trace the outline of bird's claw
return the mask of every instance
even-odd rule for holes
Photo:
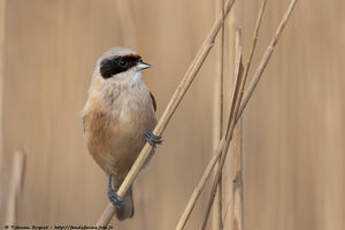
[[[145,141],[149,143],[151,146],[156,147],[156,144],[161,144],[162,142],[162,138],[161,136],[157,136],[155,135],[150,131],[151,132],[146,132],[144,133],[144,137]]]
[[[112,184],[112,175],[109,175],[108,188],[108,197],[109,199],[116,208],[119,209],[123,206],[124,200],[124,198],[123,198],[117,194],[115,190],[113,189]]]
[[[123,198],[118,195],[117,194],[114,190],[112,191],[108,191],[108,197],[109,199],[116,208],[119,209],[123,206],[124,200]]]

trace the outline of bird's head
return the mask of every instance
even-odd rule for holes
[[[150,68],[151,66],[150,64],[143,62],[142,57],[134,51],[127,48],[119,47],[115,47],[105,52],[100,58],[97,63],[97,68],[102,78],[106,80],[111,78],[124,77],[130,77],[136,75],[136,73],[144,69]]]

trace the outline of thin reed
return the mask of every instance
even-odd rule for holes
[[[223,115],[224,93],[224,55],[225,51],[224,42],[225,30],[224,32],[225,23],[223,23],[216,41],[218,44],[216,51],[216,71],[215,88],[214,119],[214,125],[213,123],[214,131],[213,145],[216,149],[218,142],[222,139],[223,131]],[[218,230],[223,228],[222,211],[223,207],[222,206],[223,203],[222,198],[222,180],[219,180],[217,189],[216,200],[213,211],[214,215],[212,224],[214,230]],[[219,0],[215,1],[216,7],[216,13],[220,12],[223,17],[224,11],[224,0]]]
[[[25,170],[25,154],[22,150],[18,150],[14,152],[13,157],[13,164],[11,178],[9,188],[6,215],[5,220],[7,224],[16,224],[18,212],[18,205],[22,190]]]
[[[279,25],[277,29],[258,66],[255,72],[254,76],[247,89],[243,97],[243,103],[241,103],[242,97],[242,93],[244,89],[245,83],[250,65],[252,54],[247,64],[247,72],[245,69],[242,79],[239,79],[242,74],[240,74],[241,65],[241,61],[239,60],[237,65],[238,71],[237,80],[235,84],[236,85],[232,102],[231,111],[227,129],[230,132],[225,134],[225,142],[221,141],[222,148],[220,168],[219,168],[213,181],[210,198],[208,205],[207,213],[209,212],[210,207],[213,202],[218,181],[220,177],[222,168],[223,168],[229,145],[231,140],[234,127],[238,122],[255,89],[256,86],[262,75],[266,66],[269,61],[275,47],[297,2],[297,0],[291,0],[290,4]],[[191,211],[189,207],[194,207],[195,203],[197,199],[191,199],[184,211],[179,221],[176,229],[183,229],[188,219],[183,217],[185,216],[189,217]],[[252,45],[251,53],[253,53],[255,49],[257,37],[257,32],[260,26],[262,18],[261,14],[263,14],[265,5],[265,1],[262,6],[259,14],[258,21],[254,34],[254,39]],[[199,186],[194,190],[193,194],[197,193],[200,194],[203,187],[199,191]],[[202,227],[206,225],[207,219],[208,214],[207,214]],[[209,171],[205,171],[203,177],[208,175],[204,175]],[[237,83],[241,80],[241,84]],[[240,53],[236,55],[241,56]]]
[[[235,176],[234,180],[237,183],[233,183],[233,196],[237,197],[231,201],[237,203],[242,207],[236,207],[232,204],[233,207],[238,209],[236,213],[239,214],[231,216],[236,219],[230,221],[234,224],[236,223],[240,226],[239,229],[242,229],[243,223],[243,215],[242,210],[243,212],[242,187],[242,172],[241,168],[242,164],[242,156],[238,155],[240,156],[236,156],[237,161],[234,165],[235,171]],[[260,29],[264,12],[266,6],[267,0],[263,0],[261,7],[259,11],[253,36],[251,48],[248,60],[243,72],[242,73],[240,89],[239,93],[236,107],[240,104],[242,99],[245,85],[254,54],[258,38],[258,34]],[[201,228],[205,230],[208,219],[211,207],[213,203],[213,198],[212,196],[213,192],[213,188],[212,188],[203,224]],[[239,33],[237,33],[236,46],[237,51],[242,49],[240,43],[241,41]],[[239,191],[240,195],[236,195],[237,191]],[[238,202],[237,199],[241,199]],[[237,117],[237,110],[236,115]],[[221,171],[220,176],[221,178]]]

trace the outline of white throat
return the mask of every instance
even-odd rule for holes
[[[141,88],[146,87],[142,79],[142,75],[141,71],[136,71],[134,67],[133,69],[127,71],[119,74],[112,77],[112,79],[106,79],[111,81],[118,85],[119,84],[124,86],[128,86],[132,88]]]

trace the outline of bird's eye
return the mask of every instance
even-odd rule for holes
[[[118,62],[120,66],[125,67],[127,65],[127,61],[123,59],[120,59]]]

